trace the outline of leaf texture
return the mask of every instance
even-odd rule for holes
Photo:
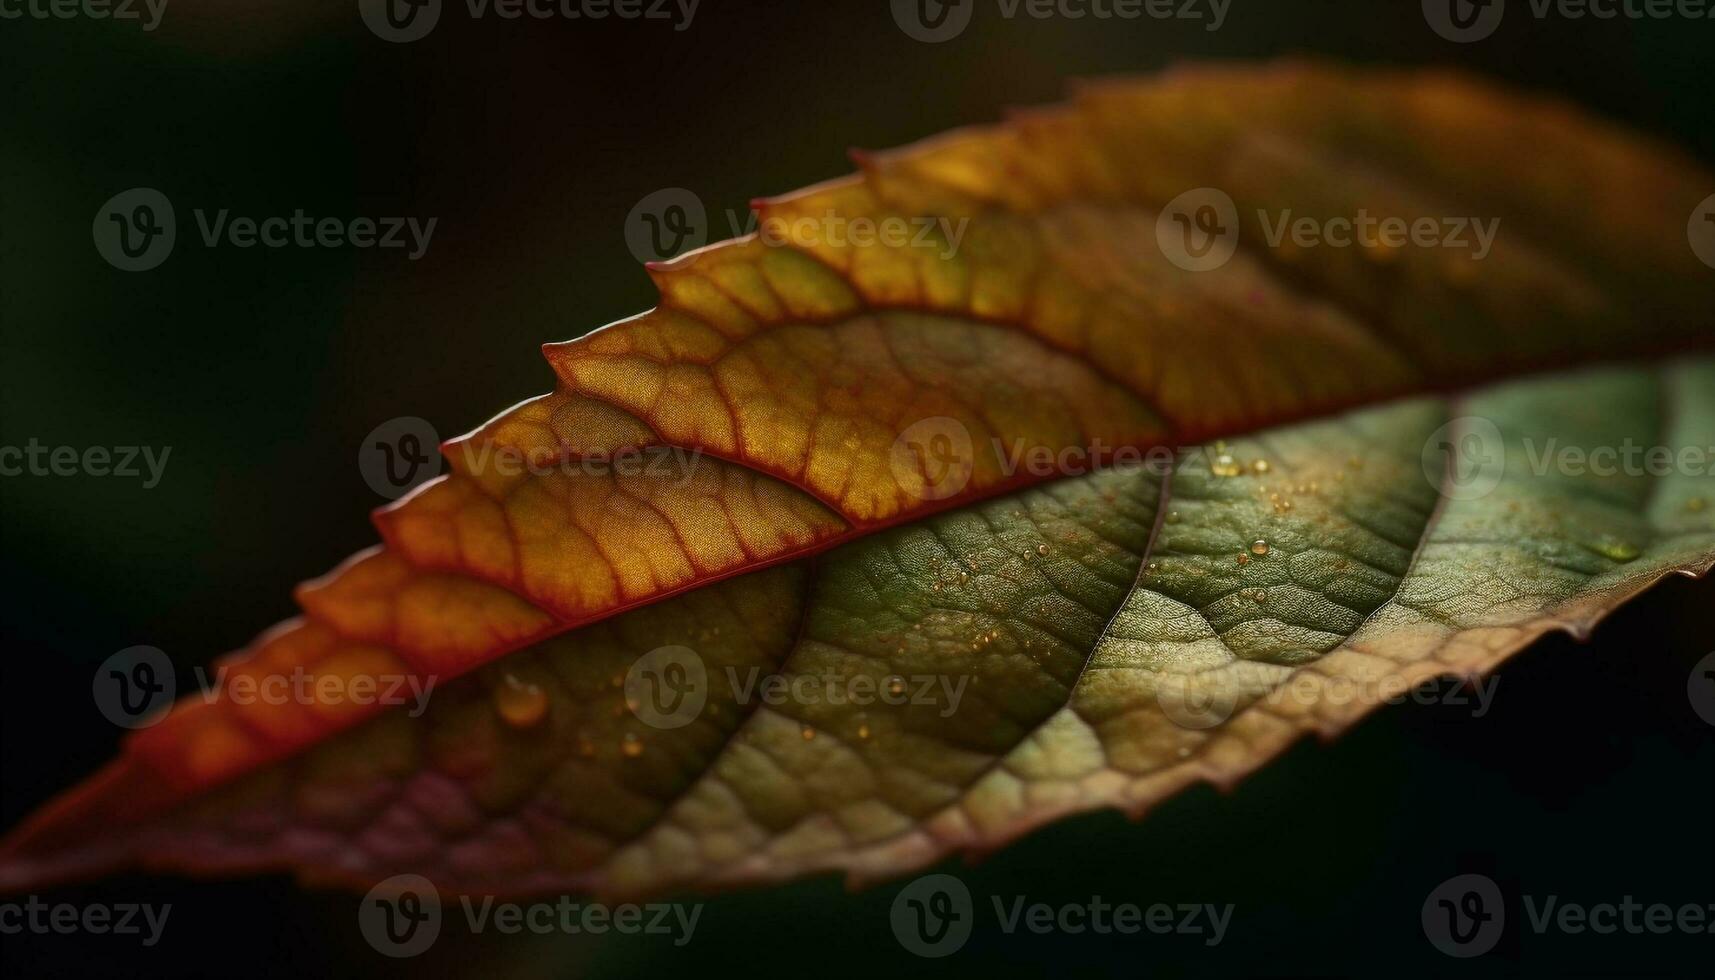
[[[1715,183],[1690,163],[1568,111],[1452,77],[1288,66],[1191,69],[1157,80],[1088,85],[1073,104],[861,161],[862,175],[759,206],[763,223],[837,216],[968,218],[960,249],[728,242],[653,270],[663,298],[655,311],[547,350],[561,384],[446,447],[453,473],[377,516],[385,544],[299,591],[304,613],[228,661],[234,674],[409,675],[443,680],[422,717],[326,704],[189,703],[127,741],[122,759],[30,820],[0,847],[0,883],[12,887],[124,865],[225,871],[282,867],[360,885],[406,870],[464,890],[644,892],[768,881],[825,868],[883,877],[957,851],[990,849],[1057,815],[1107,804],[1137,811],[1194,778],[1230,782],[1304,731],[1336,732],[1376,702],[1327,692],[1482,673],[1550,628],[1577,630],[1669,572],[1705,573],[1715,552],[1707,477],[1539,474],[1521,445],[1715,445],[1715,369],[1707,359],[1652,360],[1710,343],[1715,281],[1684,244],[1684,219]],[[1117,467],[1082,476],[1014,470],[980,452],[956,493],[942,494],[918,458],[900,459],[900,433],[925,418],[953,418],[978,447],[1181,447],[1224,436],[1241,475],[1181,449],[1168,469]],[[1381,214],[1499,216],[1506,230],[1482,262],[1443,251],[1266,248],[1258,211],[1333,218],[1364,208]],[[1179,193],[1211,185],[1230,193],[1244,222],[1238,256],[1212,273],[1181,271],[1155,245],[1158,211]],[[688,647],[708,671],[708,706],[684,728],[652,728],[627,709],[625,675],[639,658],[663,647]],[[1510,454],[1502,484],[1480,499],[1442,493],[1423,475],[1422,448],[1439,429],[1491,419]],[[964,686],[961,703],[761,703],[741,681],[756,675],[886,690],[911,677]],[[694,453],[677,472],[628,474],[565,464],[663,448]],[[1618,358],[1634,363],[1488,386],[1489,379]],[[509,722],[506,701],[520,688],[544,692],[545,708]],[[495,464],[513,453],[540,465],[523,474]]]

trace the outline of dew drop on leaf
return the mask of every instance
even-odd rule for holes
[[[1222,477],[1236,477],[1242,474],[1244,468],[1233,456],[1227,453],[1221,453],[1215,456],[1211,464],[1211,471],[1214,475]]]
[[[505,674],[501,684],[494,689],[494,702],[500,717],[509,725],[519,728],[531,727],[540,722],[546,713],[548,705],[547,696],[539,686],[521,681],[511,674]]]
[[[1635,544],[1615,538],[1605,537],[1589,546],[1598,553],[1616,562],[1629,562],[1639,557],[1641,551]]]
[[[1250,546],[1250,550],[1253,555],[1262,556],[1269,554],[1270,546],[1266,540],[1258,538]]]

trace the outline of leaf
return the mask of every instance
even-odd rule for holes
[[[228,661],[232,677],[408,678],[439,683],[422,715],[313,700],[274,705],[188,698],[164,722],[130,736],[120,760],[39,813],[0,845],[0,885],[17,888],[121,866],[218,871],[281,868],[361,886],[403,870],[464,890],[640,892],[766,881],[837,867],[862,880],[898,873],[956,850],[988,850],[1058,815],[1101,805],[1141,809],[1193,779],[1232,781],[1305,731],[1336,732],[1403,683],[1480,674],[1548,629],[1576,631],[1669,572],[1705,573],[1715,556],[1708,476],[1576,474],[1538,467],[1540,446],[1715,446],[1715,366],[1709,359],[1647,360],[1710,345],[1712,277],[1685,245],[1685,222],[1715,181],[1679,157],[1549,105],[1446,77],[1288,66],[1203,69],[1087,87],[1073,105],[861,161],[863,176],[760,205],[764,233],[804,220],[942,217],[943,247],[740,239],[655,268],[660,308],[547,351],[561,384],[446,448],[454,473],[377,516],[385,544],[299,592],[304,613]],[[1505,229],[1483,260],[1443,249],[1270,248],[1264,213],[1327,219],[1364,210],[1383,215],[1497,216]],[[1197,274],[1172,265],[1156,242],[1160,209],[1195,187],[1219,187],[1235,199],[1243,247],[1227,266]],[[677,728],[646,724],[627,685],[644,657],[702,671],[707,704]],[[1507,464],[1490,494],[1425,479],[1425,446],[1463,452],[1471,436]],[[873,693],[862,707],[804,695],[762,705],[759,684],[776,672],[788,689]],[[1131,465],[1140,452],[1220,437],[1226,452],[1176,448],[1167,467]],[[1622,359],[1632,363],[1472,388],[1541,368]],[[963,432],[949,482],[924,447]],[[1078,476],[1062,451],[1079,446],[1104,467]],[[1047,470],[1008,464],[1039,450],[1059,461]]]

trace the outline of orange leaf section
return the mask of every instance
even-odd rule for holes
[[[742,572],[805,556],[860,534],[1060,475],[1006,465],[1034,449],[1081,447],[1092,464],[1120,449],[1189,443],[1432,388],[1448,388],[1555,363],[1671,350],[1697,342],[1700,269],[1681,237],[1685,216],[1709,192],[1692,164],[1552,105],[1498,93],[1451,76],[1361,73],[1289,64],[1261,69],[1199,68],[1158,79],[1088,85],[1073,104],[861,160],[863,174],[758,205],[762,233],[651,268],[662,299],[654,311],[545,350],[561,385],[445,447],[453,472],[376,516],[385,544],[298,592],[304,614],[228,660],[239,673],[304,670],[313,678],[392,674],[444,681],[546,636]],[[178,705],[168,719],[129,738],[120,762],[28,823],[7,846],[134,819],[293,752],[379,711],[376,707],[236,704],[224,697]],[[1323,219],[1363,208],[1381,215],[1503,217],[1506,228],[1483,263],[1445,250],[1264,247],[1270,211]],[[1234,197],[1246,246],[1222,269],[1194,274],[1169,263],[1156,241],[1159,211],[1183,192],[1213,185]],[[951,417],[971,435],[970,478],[952,493],[936,493],[920,451],[900,439],[915,422]],[[911,236],[859,244],[842,230],[856,220],[904,222]]]

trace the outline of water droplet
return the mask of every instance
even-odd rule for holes
[[[1615,538],[1603,538],[1591,546],[1596,552],[1616,562],[1629,562],[1639,557],[1641,551],[1635,544]]]
[[[871,736],[871,730],[867,724],[860,724],[857,729],[857,737],[861,740],[868,740]]]
[[[968,583],[970,577],[968,572],[961,571],[958,574],[957,578],[960,585],[964,585]]]
[[[905,689],[905,682],[903,678],[896,676],[888,678],[887,683],[888,690],[891,694],[896,696],[902,694]]]
[[[932,591],[938,593],[943,590],[943,586],[941,582],[937,581],[932,584]]]
[[[1146,574],[1152,575],[1159,570],[1159,563],[1155,562],[1149,562],[1146,568]]]
[[[622,753],[629,758],[636,758],[642,754],[644,747],[636,734],[627,732],[623,737],[621,743]]]
[[[1253,462],[1252,467],[1253,472],[1259,476],[1268,474],[1272,468],[1271,463],[1265,459],[1258,459]]]
[[[1244,468],[1232,455],[1223,452],[1216,455],[1211,462],[1211,471],[1215,476],[1224,477],[1236,477],[1242,474]]]
[[[1237,554],[1237,564],[1242,566],[1248,564],[1251,560],[1249,555],[1244,553]]]
[[[811,725],[803,725],[801,728],[801,736],[806,741],[812,741],[816,736],[816,731]]]
[[[1257,589],[1252,594],[1252,599],[1259,604],[1266,602],[1267,598],[1267,592],[1263,589]]]
[[[525,728],[533,726],[541,721],[547,712],[548,697],[537,685],[526,683],[510,674],[505,674],[501,684],[494,689],[494,702],[500,717],[508,724],[518,728]]]
[[[1180,514],[1176,511],[1170,511],[1166,519],[1168,523],[1178,523],[1180,519]]]
[[[1192,753],[1191,747],[1182,746],[1178,748],[1177,753],[1179,757],[1184,758],[1189,757]]]
[[[1262,556],[1269,554],[1270,546],[1266,540],[1259,538],[1250,545],[1250,552],[1255,555]]]
[[[1049,547],[1046,543],[1036,545],[1036,553],[1041,556],[1046,556],[1049,552]]]

